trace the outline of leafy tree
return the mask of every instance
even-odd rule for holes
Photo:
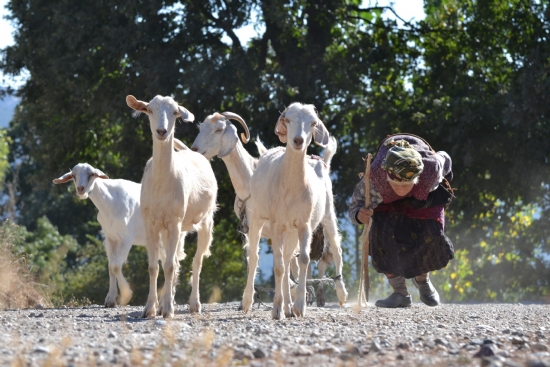
[[[426,3],[427,17],[424,27],[428,26],[435,31],[423,34],[418,43],[423,50],[424,66],[413,79],[416,118],[401,123],[399,128],[409,130],[418,126],[425,130],[424,136],[438,149],[446,149],[454,158],[455,184],[459,189],[450,222],[457,247],[467,250],[472,273],[463,280],[471,285],[469,298],[514,301],[521,299],[543,299],[550,291],[548,262],[541,254],[548,254],[548,232],[540,225],[546,222],[544,215],[532,216],[549,210],[543,198],[548,195],[549,166],[547,158],[550,146],[544,142],[550,130],[548,104],[541,103],[549,89],[547,75],[550,57],[548,2],[500,1],[477,2],[443,1]],[[465,297],[450,297],[457,300]]]
[[[393,10],[387,7],[365,8],[359,0],[169,1],[81,1],[77,2],[12,0],[7,4],[17,25],[16,45],[4,49],[1,70],[12,75],[28,69],[30,79],[18,92],[23,100],[10,126],[10,163],[19,162],[18,221],[34,232],[39,217],[47,216],[61,233],[73,236],[85,251],[74,256],[74,264],[95,269],[79,285],[101,276],[101,254],[86,254],[87,234],[99,240],[92,203],[75,199],[72,186],[54,188],[49,182],[79,162],[87,161],[112,176],[138,181],[152,148],[145,118],[133,119],[123,100],[127,93],[148,101],[156,94],[172,95],[199,118],[218,110],[238,112],[269,146],[278,144],[272,127],[283,107],[296,100],[315,104],[323,121],[339,141],[339,151],[332,163],[336,206],[344,229],[347,203],[363,168],[360,157],[375,149],[385,135],[402,131],[424,136],[436,150],[447,150],[453,158],[457,198],[448,213],[447,230],[457,249],[457,259],[435,279],[449,300],[493,300],[542,299],[550,293],[548,254],[548,162],[549,104],[545,102],[549,89],[549,1],[536,2],[493,0],[489,1],[425,0],[426,19],[414,24],[383,19],[382,15]],[[232,206],[234,195],[225,167],[218,159],[212,161],[220,185],[213,257],[205,262],[201,291],[205,301],[216,284],[222,288],[222,299],[238,299],[244,282],[244,266]],[[253,23],[262,33],[243,46],[234,29]],[[180,124],[175,134],[189,145],[197,132],[191,124]],[[146,275],[142,257],[132,273],[130,280]],[[349,260],[355,257],[353,231],[348,231]],[[185,294],[189,274],[182,270],[180,295]],[[145,295],[136,280],[136,301]],[[349,266],[345,277],[352,280],[356,266]],[[98,288],[93,302],[102,302]],[[193,254],[193,238],[186,243]],[[8,181],[18,172],[10,170]]]

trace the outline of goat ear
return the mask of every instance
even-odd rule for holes
[[[73,180],[73,177],[72,172],[68,172],[62,176],[52,181],[55,184],[60,184]]]
[[[94,175],[100,178],[105,179],[109,179],[109,177],[104,173],[100,170],[98,169],[94,169]]]
[[[219,152],[217,157],[222,158],[228,155],[235,149],[238,139],[237,130],[235,126],[230,123],[227,123],[226,128],[222,136],[222,140]]]
[[[181,106],[178,105],[178,108],[180,115],[184,121],[185,122],[193,122],[195,118],[194,115],[185,108]]]
[[[330,135],[328,131],[323,123],[320,119],[318,119],[314,132],[314,139],[317,144],[325,148],[329,141],[329,137]]]
[[[140,112],[147,113],[147,109],[148,103],[141,101],[137,100],[133,95],[128,95],[126,98],[126,102],[128,106],[136,111]]]
[[[274,130],[275,134],[279,137],[279,140],[283,143],[287,143],[287,130],[286,123],[288,123],[288,121],[285,116],[286,109],[281,115],[278,120],[276,126]]]

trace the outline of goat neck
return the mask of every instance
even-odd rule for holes
[[[174,161],[173,156],[175,152],[173,148],[174,137],[172,132],[163,142],[154,137],[153,138],[153,158],[152,167],[155,177],[163,177],[162,173],[166,173],[167,167],[171,173],[174,169]]]
[[[308,164],[306,158],[306,148],[300,151],[296,151],[287,145],[283,158],[283,168],[282,170],[284,178],[283,182],[287,182],[290,187],[296,187],[296,184],[302,182],[305,184],[306,170]]]
[[[108,188],[103,181],[103,179],[97,178],[95,180],[93,189],[88,192],[88,197],[93,203],[96,207],[100,213],[108,213],[110,210],[109,203],[112,199],[111,195]]]
[[[249,182],[254,170],[254,163],[255,159],[249,154],[243,146],[240,141],[237,141],[235,148],[230,154],[222,158],[228,170],[232,184],[238,197],[242,200],[246,199],[250,194],[250,186]]]

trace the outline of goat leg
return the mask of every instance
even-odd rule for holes
[[[298,284],[298,288],[296,294],[296,299],[293,306],[293,310],[296,317],[304,317],[306,312],[306,303],[307,305],[306,292],[307,272],[310,261],[309,257],[310,243],[312,236],[311,229],[308,222],[298,229],[298,234],[300,249],[300,259],[299,263],[300,267],[300,272]]]
[[[156,308],[158,296],[157,293],[157,283],[159,268],[159,255],[160,237],[160,233],[151,226],[146,225],[147,247],[146,245],[148,256],[150,281],[149,292],[147,302],[141,316],[143,318],[153,318],[156,314]]]
[[[254,219],[250,221],[249,237],[248,260],[248,276],[244,294],[243,293],[242,308],[244,313],[248,313],[252,306],[254,301],[254,283],[259,257],[258,253],[259,249],[259,243],[263,224]]]

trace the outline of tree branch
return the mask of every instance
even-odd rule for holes
[[[407,32],[420,34],[437,33],[452,33],[455,31],[451,29],[438,29],[430,28],[424,29],[411,25],[410,29],[398,28],[400,30]],[[381,25],[378,23],[369,21],[364,18],[360,17],[361,16],[346,15],[345,18],[348,19],[360,20],[365,22],[375,27],[382,28],[388,30],[392,28],[385,25]]]
[[[258,61],[258,71],[261,72],[265,70],[267,60],[268,46],[269,38],[267,28],[264,33],[260,42],[260,49]]]
[[[238,38],[231,27],[226,26],[225,22],[215,17],[203,6],[203,2],[200,0],[192,0],[192,3],[205,17],[213,22],[215,26],[223,30],[228,36],[232,41],[232,47],[236,49],[240,53],[244,53],[244,49],[243,49],[239,39]]]
[[[383,10],[381,11],[387,10],[391,11],[394,15],[406,25],[412,28],[417,28],[413,24],[408,21],[405,20],[397,14],[393,7],[387,6],[380,6],[365,8],[361,8],[358,6],[349,6],[348,8],[355,11],[360,12],[370,12],[376,10]]]

